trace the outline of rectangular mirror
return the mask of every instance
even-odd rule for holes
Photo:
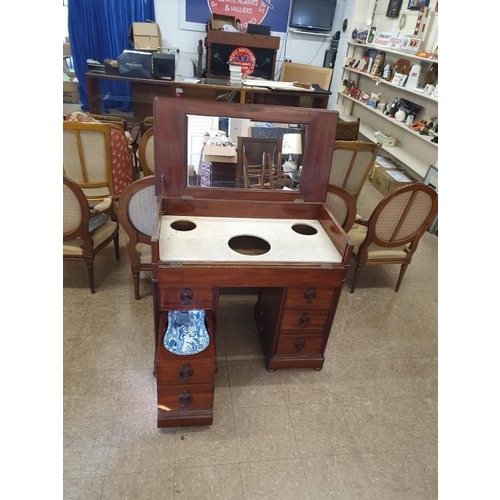
[[[156,97],[154,103],[155,141],[155,167],[157,194],[162,196],[236,199],[324,201],[332,159],[338,112],[331,110],[202,101]]]

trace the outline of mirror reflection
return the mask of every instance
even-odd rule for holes
[[[302,167],[304,137],[306,126],[301,124],[258,122],[249,119],[191,115],[187,115],[188,121],[187,160],[188,158],[188,186],[224,188],[289,190],[299,190]]]

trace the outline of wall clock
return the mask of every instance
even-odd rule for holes
[[[386,13],[386,17],[393,18],[397,18],[399,15],[401,9],[402,3],[403,0],[389,0],[389,1]]]

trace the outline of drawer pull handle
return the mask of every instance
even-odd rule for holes
[[[298,322],[301,328],[306,328],[310,321],[310,316],[308,312],[304,312],[299,316],[298,321]]]
[[[295,351],[299,352],[304,348],[305,344],[306,343],[304,338],[299,338],[295,340],[294,345]]]
[[[183,305],[187,305],[191,303],[193,299],[194,294],[191,288],[184,288],[181,293],[180,296],[181,301]]]
[[[182,381],[188,381],[192,376],[194,372],[194,371],[191,365],[187,364],[185,364],[180,368],[179,373],[180,377]]]
[[[193,399],[193,395],[188,391],[183,391],[183,392],[179,394],[179,399],[178,397],[181,406],[184,407],[189,406]]]
[[[311,303],[316,297],[317,295],[317,291],[315,288],[311,287],[310,287],[308,288],[307,288],[304,294],[304,297],[307,303]]]

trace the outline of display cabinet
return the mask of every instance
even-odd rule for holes
[[[338,93],[337,106],[341,118],[345,120],[360,119],[360,134],[373,142],[379,142],[374,133],[378,131],[385,135],[396,138],[396,146],[382,145],[382,150],[394,158],[418,180],[423,180],[430,165],[436,163],[438,156],[438,142],[432,142],[435,136],[423,134],[410,128],[405,121],[399,121],[384,114],[380,107],[371,107],[361,95],[380,94],[380,103],[391,103],[397,98],[402,98],[412,102],[421,108],[414,121],[438,118],[438,97],[436,97],[438,60],[421,57],[411,53],[383,48],[373,45],[350,42],[348,46],[346,61],[359,60],[369,51],[373,54],[383,52],[384,56],[383,66],[389,64],[393,67],[400,60],[408,60],[411,66],[418,63],[421,67],[421,75],[432,74],[434,93],[427,93],[424,87],[414,88],[399,85],[366,71],[347,66],[343,67],[343,80],[354,83],[358,92],[352,96],[347,85]]]

